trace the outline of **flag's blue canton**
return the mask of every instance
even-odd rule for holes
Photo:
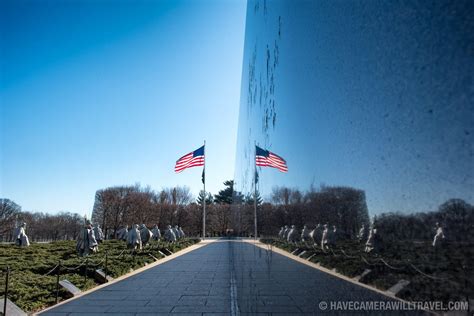
[[[256,147],[256,156],[261,156],[268,157],[269,155],[269,151],[263,149],[257,146]]]
[[[193,152],[193,157],[204,156],[204,146],[201,147]]]

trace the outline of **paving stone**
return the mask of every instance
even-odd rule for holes
[[[26,313],[22,310],[15,304],[7,298],[6,311],[6,315],[11,316],[27,316],[27,313]],[[5,300],[4,298],[0,298],[0,303],[1,313],[3,313],[4,303],[5,305]]]
[[[65,313],[84,316],[105,315],[215,315],[229,315],[232,303],[237,305],[241,316],[250,315],[312,315],[321,313],[317,304],[321,301],[346,301],[391,300],[388,297],[325,273],[276,253],[269,256],[267,251],[245,242],[224,240],[212,243],[138,274],[115,283],[61,305],[42,314],[59,316]]]

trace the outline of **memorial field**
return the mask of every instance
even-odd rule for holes
[[[134,252],[127,248],[125,241],[115,240],[107,240],[99,245],[99,252],[86,257],[78,257],[76,250],[76,241],[61,241],[49,243],[34,243],[29,247],[23,248],[7,244],[0,245],[0,266],[3,268],[0,275],[0,296],[4,297],[6,274],[5,266],[9,268],[8,298],[26,312],[34,312],[55,304],[56,300],[56,287],[59,273],[59,280],[68,280],[82,291],[90,289],[102,283],[94,272],[99,269],[103,271],[107,270],[107,275],[115,278],[154,262],[170,254],[197,243],[200,239],[187,238],[174,243],[170,243],[162,241],[149,243],[143,250]],[[66,290],[59,286],[58,301],[71,297]]]

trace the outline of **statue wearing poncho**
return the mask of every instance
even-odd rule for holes
[[[321,245],[322,235],[322,228],[320,224],[318,223],[314,230],[310,233],[310,237],[313,239],[314,243],[314,244],[319,246]]]
[[[168,225],[167,229],[164,236],[167,241],[170,242],[175,242],[176,240],[176,236],[171,226],[172,225]]]
[[[152,234],[153,234],[152,238],[157,241],[161,238],[161,233],[159,228],[156,224],[152,230]]]
[[[96,239],[98,243],[101,243],[104,239],[104,234],[98,223],[94,228],[94,234]]]
[[[173,231],[176,237],[176,239],[180,239],[181,237],[179,232],[178,225],[174,225],[176,226],[172,228]]]
[[[310,232],[306,225],[304,225],[301,235],[301,240],[304,242],[308,241],[310,238]]]
[[[288,232],[289,234],[290,230],[286,224],[285,227],[283,234],[283,239],[286,241],[288,237]]]
[[[367,240],[365,248],[365,252],[368,253],[372,252],[376,247],[376,241],[377,229],[376,229],[372,227],[369,231],[369,235]]]
[[[324,229],[322,233],[321,244],[321,248],[324,252],[327,249],[329,249],[328,245],[329,241],[329,231],[328,226],[326,223],[324,226]]]
[[[291,229],[288,234],[287,241],[290,242],[297,242],[299,238],[297,230],[295,227],[295,225],[293,225],[292,224]]]
[[[363,223],[362,225],[357,236],[359,242],[362,242],[366,237],[367,232],[365,228],[365,226]]]
[[[147,228],[145,224],[142,224],[140,230],[140,235],[143,247],[147,245],[150,240],[152,239],[153,235],[153,233]]]
[[[91,253],[98,251],[98,244],[93,230],[90,221],[87,221],[85,226],[79,234],[76,249],[79,256],[86,256],[90,254]]]
[[[337,229],[335,225],[333,225],[333,229],[328,231],[328,246],[331,247],[335,246],[336,242],[338,238],[338,234]]]
[[[20,226],[15,229],[15,233],[14,234],[15,238],[15,242],[17,246],[26,247],[28,247],[30,244],[28,236],[26,234],[26,230],[25,232],[26,227],[26,223],[22,223]]]
[[[127,244],[128,248],[135,250],[138,248],[140,251],[142,247],[142,245],[140,232],[138,229],[138,224],[134,224],[132,228],[128,231],[127,238]]]
[[[443,229],[439,224],[437,221],[435,229],[436,233],[433,240],[432,246],[435,247],[439,246],[440,245],[442,240],[445,239],[445,235],[444,234]]]
[[[279,238],[283,238],[283,236],[285,228],[283,227],[282,226],[279,232],[278,231],[278,236]]]
[[[179,227],[178,229],[180,236],[180,238],[185,238],[186,235],[185,234],[183,230],[182,231],[182,227]]]
[[[117,231],[116,235],[118,240],[122,240],[126,241],[127,239],[128,231],[128,227],[126,224],[124,227]]]

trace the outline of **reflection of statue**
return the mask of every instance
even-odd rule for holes
[[[76,249],[79,256],[86,256],[90,254],[91,253],[98,251],[98,244],[90,221],[86,220],[85,226],[79,234],[78,236],[78,240],[76,245]]]
[[[433,240],[432,246],[435,247],[440,245],[443,238],[444,240],[445,238],[444,234],[443,229],[439,224],[437,221],[435,228],[436,232],[436,233]]]
[[[140,232],[138,229],[138,224],[134,224],[132,228],[128,231],[127,236],[127,246],[131,249],[137,249],[137,247],[140,251],[142,247]]]
[[[322,229],[320,224],[318,223],[314,230],[310,233],[310,237],[313,239],[315,245],[321,246],[320,245],[320,244],[322,237]]]
[[[371,228],[369,231],[369,235],[366,243],[365,252],[369,253],[370,252],[374,250],[376,245],[375,239],[376,237],[377,231],[375,228]]]
[[[360,243],[361,242],[366,238],[366,231],[365,226],[363,223],[362,225],[357,236],[357,237]]]
[[[185,238],[186,235],[185,234],[183,230],[182,231],[182,227],[179,227],[178,230],[181,238]]]
[[[16,228],[14,233],[16,246],[17,245],[23,247],[28,247],[30,244],[28,236],[26,234],[26,223],[23,222],[20,226]]]
[[[296,227],[295,229],[295,225],[292,225],[287,237],[287,241],[290,242],[297,242],[298,240],[298,233]]]
[[[304,225],[301,235],[301,240],[304,241],[308,241],[310,238],[310,232],[306,225]]]
[[[128,230],[128,226],[126,224],[125,226],[121,228],[121,229],[117,231],[117,239],[126,241],[127,239]]]
[[[285,229],[283,235],[283,239],[286,241],[288,237],[288,232],[289,234],[290,230],[287,225],[285,225]]]
[[[329,248],[328,245],[329,231],[327,223],[326,225],[325,223],[324,228],[322,233],[321,244],[321,248],[323,251]]]
[[[159,228],[156,224],[152,230],[152,234],[153,234],[152,238],[157,241],[161,238],[161,233]]]
[[[147,244],[151,239],[153,235],[153,233],[147,228],[145,224],[142,224],[140,228],[140,234],[142,245],[143,247],[147,245]]]
[[[331,230],[329,230],[328,243],[330,246],[334,246],[336,244],[337,238],[337,229],[335,225],[333,225],[333,229]]]
[[[176,235],[173,230],[171,226],[172,225],[168,225],[167,230],[165,232],[164,238],[169,242],[175,242],[176,240]]]
[[[98,223],[94,228],[94,234],[97,241],[97,242],[101,243],[104,239],[104,234]]]
[[[278,231],[278,236],[279,238],[283,238],[283,236],[285,228],[283,227],[282,226],[279,232]]]
[[[172,230],[176,237],[176,239],[180,239],[181,237],[179,233],[178,226],[179,225],[174,225],[176,226],[172,228]]]

